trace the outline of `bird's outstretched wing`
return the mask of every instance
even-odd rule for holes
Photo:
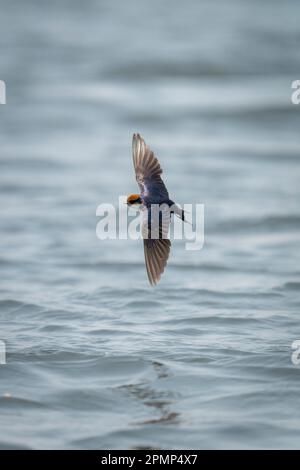
[[[167,200],[169,197],[168,192],[161,178],[162,170],[158,161],[154,154],[139,134],[134,134],[132,143],[133,161],[137,180],[142,196],[151,198],[153,201],[158,201]]]
[[[168,238],[168,234],[170,222],[170,212],[169,207],[165,204],[159,205],[155,205],[150,208],[144,207],[142,210],[142,234],[144,241],[144,251],[146,268],[149,280],[152,286],[154,285],[159,281],[164,270],[167,264],[170,252],[171,244],[170,240]]]

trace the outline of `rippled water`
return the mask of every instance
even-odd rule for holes
[[[299,4],[291,1],[166,2],[74,1],[33,2],[1,2],[0,30],[1,34],[0,76],[7,84],[7,105],[0,107],[1,174],[0,339],[7,343],[7,365],[0,365],[1,448],[233,448],[300,447],[300,368],[291,362],[291,343],[300,338],[299,312],[300,300],[299,124],[300,108],[291,104],[291,82],[299,78]],[[165,171],[165,179],[172,197],[180,203],[200,202],[205,204],[205,247],[199,252],[185,251],[183,242],[174,241],[171,259],[161,282],[154,290],[148,286],[140,241],[99,241],[96,237],[96,206],[103,201],[117,204],[119,195],[137,191],[131,160],[131,134],[139,131],[156,151]]]

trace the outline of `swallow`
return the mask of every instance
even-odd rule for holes
[[[132,147],[133,161],[136,179],[140,190],[140,194],[133,194],[127,197],[127,205],[138,207],[142,212],[142,222],[141,231],[143,239],[145,262],[149,282],[153,286],[159,281],[168,261],[171,247],[171,242],[168,237],[169,228],[171,215],[175,213],[179,217],[184,221],[184,211],[173,202],[169,197],[168,191],[161,177],[162,169],[158,160],[155,156],[153,152],[146,144],[142,137],[138,134],[133,134]],[[159,217],[153,217],[154,208],[159,206]]]

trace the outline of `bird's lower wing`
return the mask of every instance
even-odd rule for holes
[[[171,243],[169,239],[158,239],[154,240],[150,239],[144,239],[144,248],[145,262],[149,281],[151,285],[155,285],[159,281],[164,270],[167,264],[167,262],[170,253]]]
[[[152,205],[151,208],[144,208],[142,211],[142,235],[144,239],[144,247],[145,261],[148,277],[151,285],[155,285],[159,281],[168,261],[171,245],[168,235],[170,222],[170,208],[164,204],[160,206],[156,205]]]

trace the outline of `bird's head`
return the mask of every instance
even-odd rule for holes
[[[127,205],[132,206],[136,206],[141,204],[142,202],[141,198],[139,194],[134,194],[127,197]]]

